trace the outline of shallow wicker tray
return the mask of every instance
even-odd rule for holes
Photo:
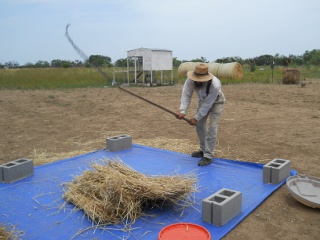
[[[318,178],[313,177],[309,177],[305,175],[295,175],[297,176],[292,176],[288,178],[287,177],[286,184],[287,188],[292,196],[297,200],[302,203],[310,207],[315,208],[320,208],[320,179]]]

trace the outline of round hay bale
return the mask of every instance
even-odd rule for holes
[[[282,83],[285,84],[298,84],[300,80],[300,70],[296,69],[286,68],[282,70]]]
[[[241,79],[243,75],[242,67],[240,63],[236,62],[231,62],[233,63],[227,63],[223,64],[217,63],[209,63],[209,72],[210,72],[219,78],[224,79]]]
[[[227,63],[223,64],[217,63],[207,63],[209,68],[208,71],[217,77],[221,79],[241,79],[243,75],[242,66],[238,62],[234,62],[232,63]],[[187,72],[190,71],[194,70],[195,66],[198,62],[186,62],[179,65],[178,71],[179,75],[187,77]]]
[[[178,74],[181,76],[187,77],[187,72],[190,71],[194,70],[196,64],[201,63],[199,62],[185,62],[180,64],[178,70]]]

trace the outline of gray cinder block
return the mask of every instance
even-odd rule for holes
[[[238,191],[231,190],[229,189],[223,188],[207,198],[203,199],[202,204],[202,220],[211,224],[217,225],[218,226],[222,226],[232,219],[234,217],[240,213],[242,209],[242,193]]]
[[[132,137],[129,135],[121,135],[112,137],[106,139],[106,149],[113,152],[115,151],[119,151],[125,149],[131,148],[132,146]]]
[[[3,168],[1,164],[0,166],[0,181],[2,184],[3,180]]]
[[[34,166],[33,161],[29,159],[21,158],[2,165],[2,172],[3,182],[6,183],[11,183],[27,177],[32,175],[34,172]]]
[[[213,210],[212,203],[212,194],[211,196],[207,198],[202,200],[202,220],[211,224],[212,222],[212,208]]]
[[[266,165],[263,166],[263,182],[268,183],[272,182],[271,181],[271,166],[270,166],[266,164]]]
[[[271,161],[263,166],[263,182],[267,183],[278,184],[288,177],[290,176],[291,163],[290,160],[288,160],[276,158]]]

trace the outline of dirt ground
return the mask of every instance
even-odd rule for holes
[[[33,159],[36,165],[54,161],[104,148],[106,138],[120,134],[131,134],[135,143],[187,153],[197,150],[197,139],[194,127],[190,126],[185,122],[177,120],[174,116],[142,101],[116,88],[93,88],[88,89],[56,90],[51,91],[45,90],[0,90],[0,164],[24,157]],[[227,100],[219,126],[219,138],[215,153],[216,157],[252,162],[267,163],[275,158],[291,159],[293,169],[297,170],[299,174],[305,174],[309,176],[320,177],[320,79],[307,79],[305,88],[299,85],[253,84],[227,85],[222,87]],[[228,234],[224,239],[319,239],[320,219],[320,210],[307,207],[294,199],[283,185]],[[182,85],[160,87],[130,88],[131,91],[175,112],[179,109]],[[196,96],[195,96],[187,117],[191,118],[195,111]]]

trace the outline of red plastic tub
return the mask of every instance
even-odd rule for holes
[[[159,234],[158,239],[159,240],[211,240],[211,237],[209,231],[203,227],[195,224],[189,223],[175,223],[177,224],[172,224],[162,229]]]

